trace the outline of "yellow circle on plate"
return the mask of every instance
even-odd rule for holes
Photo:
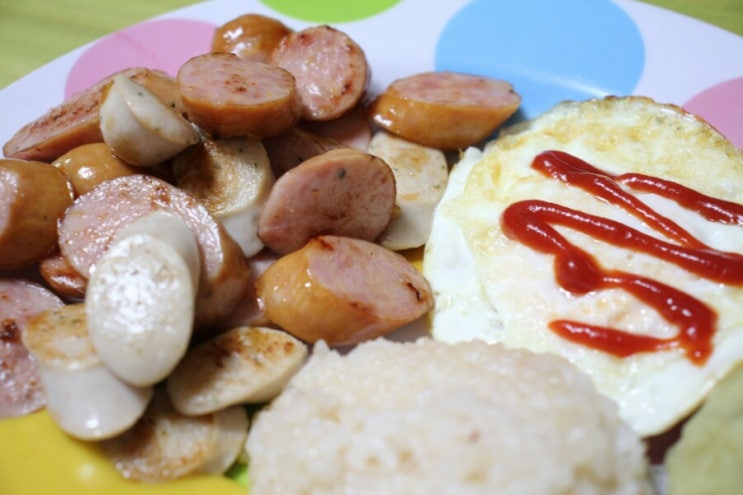
[[[0,491],[4,495],[50,494],[61,495],[161,495],[166,494],[189,495],[246,495],[247,489],[238,483],[222,476],[196,476],[160,483],[143,483],[124,479],[94,443],[75,440],[61,431],[45,410],[27,416],[0,420]]]

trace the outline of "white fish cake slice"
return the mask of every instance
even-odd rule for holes
[[[259,139],[245,136],[235,138],[216,140],[204,139],[200,145],[193,147],[174,158],[173,165],[177,186],[198,199],[214,217],[222,223],[227,231],[238,244],[247,258],[259,253],[264,246],[257,234],[259,216],[275,181],[275,177],[265,148]]]
[[[130,385],[120,379],[107,368],[97,354],[90,338],[86,322],[84,304],[72,304],[42,312],[27,322],[23,336],[23,343],[35,357],[47,399],[47,409],[54,420],[66,433],[83,440],[99,440],[116,436],[131,427],[143,414],[152,395],[152,387],[138,387]]]
[[[153,385],[166,377],[186,352],[193,330],[196,288],[199,270],[198,251],[193,235],[183,221],[174,215],[158,212],[135,221],[119,234],[110,247],[96,264],[89,280],[85,299],[88,322],[93,343],[101,358],[111,370],[128,383],[140,386]]]
[[[168,378],[166,384],[168,393],[176,409],[185,414],[203,414],[213,412],[237,404],[266,402],[278,395],[289,380],[303,366],[308,354],[307,345],[285,332],[271,328],[243,326],[228,331],[191,349]]]
[[[190,123],[162,102],[148,89],[120,73],[114,77],[110,86],[104,91],[100,107],[100,126],[103,139],[120,158],[132,165],[143,167],[150,167],[161,163],[199,141],[199,134]]]
[[[129,430],[115,438],[104,441],[100,445],[122,475],[127,479],[151,482],[171,480],[194,474],[220,474],[226,471],[243,451],[249,423],[245,409],[239,405],[210,414],[195,416],[186,416],[174,410],[164,390],[157,389],[153,399],[140,421]]]
[[[401,250],[420,247],[426,242],[430,234],[434,211],[444,193],[448,179],[448,167],[445,155],[442,151],[414,143],[384,131],[379,131],[372,138],[368,148],[368,152],[383,159],[390,167],[394,173],[396,185],[396,197],[395,204],[399,211],[399,215],[392,220],[380,237],[379,243],[391,250]]]

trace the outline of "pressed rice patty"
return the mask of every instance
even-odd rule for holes
[[[641,439],[619,418],[615,404],[597,393],[587,377],[561,358],[506,348],[480,341],[447,344],[425,338],[403,344],[380,339],[361,344],[344,356],[319,343],[305,367],[296,375],[282,394],[257,416],[247,439],[251,495],[356,494],[458,494],[574,494],[652,494],[647,475],[648,468]]]

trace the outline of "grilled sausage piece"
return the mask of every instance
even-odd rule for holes
[[[0,270],[18,269],[27,267],[38,261],[53,250],[57,241],[57,222],[63,215],[72,202],[73,196],[72,188],[64,173],[47,163],[10,159],[0,159]]]
[[[3,147],[5,157],[50,162],[75,147],[85,144],[104,141],[100,130],[99,113],[101,96],[112,80],[113,75],[102,80],[89,88],[71,96],[19,130]],[[163,72],[139,67],[119,72],[130,77],[150,90],[167,106],[180,113],[182,109],[174,79]]]
[[[507,82],[480,76],[447,72],[426,72],[394,81],[373,103],[370,110],[374,122],[394,134],[422,145],[445,150],[452,150],[476,144],[487,137],[501,124],[517,110],[522,99]]]
[[[311,240],[301,249],[283,257],[268,267],[256,282],[256,289],[267,316],[272,322],[305,342],[315,342],[323,338],[329,345],[341,346],[357,344],[362,341],[385,335],[427,313],[433,307],[433,298],[428,282],[403,256],[371,242],[339,236],[319,236]]]
[[[64,302],[49,290],[35,283],[19,279],[0,279],[0,419],[8,417],[25,415],[44,407],[46,400],[35,360],[23,344],[21,339],[27,321],[34,316],[47,310],[62,307]]]
[[[289,34],[293,31],[277,19],[257,14],[250,13],[241,15],[227,22],[216,29],[212,40],[211,51],[221,53],[233,53],[239,57],[261,62],[267,63],[272,52],[284,36]]]
[[[178,72],[177,81],[188,119],[199,126],[208,134],[216,138],[223,138],[250,135],[260,138],[277,135],[290,129],[298,122],[301,113],[294,77],[287,71],[276,66],[241,58],[231,53],[210,53],[194,57],[181,66]]]
[[[300,248],[312,237],[323,234],[332,234],[358,238],[373,241],[382,233],[392,218],[396,193],[394,174],[388,165],[378,157],[348,148],[340,148],[313,157],[287,172],[277,180],[262,211],[258,226],[258,234],[266,246],[278,253],[284,254]]]
[[[155,211],[163,211],[173,213],[184,220],[196,238],[202,267],[196,302],[196,331],[207,331],[233,310],[236,303],[245,292],[249,277],[248,265],[238,245],[198,201],[183,191],[159,179],[144,175],[132,175],[109,180],[96,187],[88,193],[77,198],[60,224],[59,241],[60,251],[76,271],[88,279],[94,265],[107,249],[116,235],[131,222]]]
[[[326,25],[310,27],[290,34],[283,38],[272,54],[270,62],[287,70],[295,77],[303,111],[302,116],[304,120],[317,121],[334,119],[349,111],[360,101],[366,90],[370,75],[369,65],[365,54],[359,45],[346,34],[341,31]]]

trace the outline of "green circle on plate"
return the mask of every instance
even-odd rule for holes
[[[401,0],[261,0],[262,3],[279,12],[302,20],[320,23],[348,22],[371,17],[386,10],[399,2]]]

